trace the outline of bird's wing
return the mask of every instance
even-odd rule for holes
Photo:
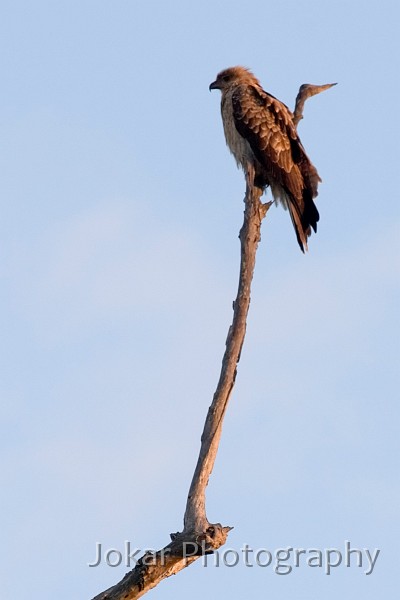
[[[233,113],[235,125],[238,131],[249,143],[256,157],[261,164],[279,184],[283,185],[296,197],[301,197],[302,184],[301,177],[295,177],[299,171],[293,167],[302,160],[300,155],[305,154],[292,121],[292,114],[286,106],[271,95],[250,85],[237,87],[232,96]]]
[[[232,96],[232,104],[235,126],[240,135],[247,140],[255,156],[265,170],[271,184],[280,186],[284,191],[289,201],[289,208],[300,246],[306,246],[306,239],[310,231],[310,225],[316,232],[316,226],[319,216],[313,200],[316,196],[319,178],[317,171],[308,158],[302,145],[293,122],[293,116],[288,107],[260,88],[249,85],[243,85],[237,87]],[[298,231],[300,222],[302,231]]]

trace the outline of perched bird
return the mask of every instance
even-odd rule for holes
[[[321,180],[316,169],[309,159],[297,133],[296,125],[300,117],[294,116],[287,106],[262,89],[258,80],[247,68],[237,66],[221,71],[216,80],[208,86],[210,90],[217,89],[221,91],[221,112],[226,142],[238,165],[243,168],[249,185],[255,185],[263,190],[269,185],[274,199],[289,211],[299,245],[303,253],[307,248],[307,239],[311,233],[311,227],[316,233],[319,214],[313,199],[318,195],[318,184]],[[309,91],[307,95],[312,95],[333,84],[325,86],[307,86],[318,91]]]

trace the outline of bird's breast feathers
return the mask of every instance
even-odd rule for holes
[[[238,165],[245,169],[248,162],[254,161],[254,154],[248,141],[241,135],[239,133],[236,126],[233,111],[233,102],[232,98],[233,90],[229,90],[227,93],[222,95],[221,102],[221,110],[224,132],[227,145],[234,157]]]

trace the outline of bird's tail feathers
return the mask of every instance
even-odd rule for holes
[[[303,192],[303,198],[301,204],[291,195],[287,197],[287,204],[291,219],[295,230],[298,243],[302,251],[304,252],[308,250],[307,239],[311,234],[311,227],[316,233],[317,229],[317,223],[319,219],[319,214],[314,202],[312,195],[309,190],[305,189]]]
[[[277,204],[281,204],[283,208],[288,209],[295,231],[298,243],[303,252],[308,251],[307,243],[307,239],[311,234],[311,229],[317,232],[317,223],[319,220],[319,214],[313,198],[317,195],[317,181],[318,175],[315,169],[314,182],[307,181],[308,185],[301,190],[296,190],[299,197],[285,186],[271,184],[271,189],[273,197]]]
[[[295,231],[298,243],[303,253],[308,250],[307,239],[311,232],[310,227],[306,230],[304,229],[300,215],[297,206],[293,203],[291,199],[288,199],[287,205],[289,212]]]

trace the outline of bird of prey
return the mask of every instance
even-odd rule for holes
[[[221,112],[226,142],[238,165],[243,168],[249,185],[255,185],[263,190],[269,186],[275,201],[288,209],[295,230],[298,243],[303,253],[307,248],[307,239],[311,233],[311,227],[316,233],[319,214],[313,199],[318,195],[318,184],[321,180],[316,169],[311,162],[306,153],[297,133],[296,124],[301,117],[295,117],[288,107],[263,89],[254,74],[244,67],[237,66],[221,71],[216,80],[208,86],[210,90],[217,89],[221,91]],[[318,91],[310,91],[307,95],[312,95],[332,85],[325,86],[307,86]]]

